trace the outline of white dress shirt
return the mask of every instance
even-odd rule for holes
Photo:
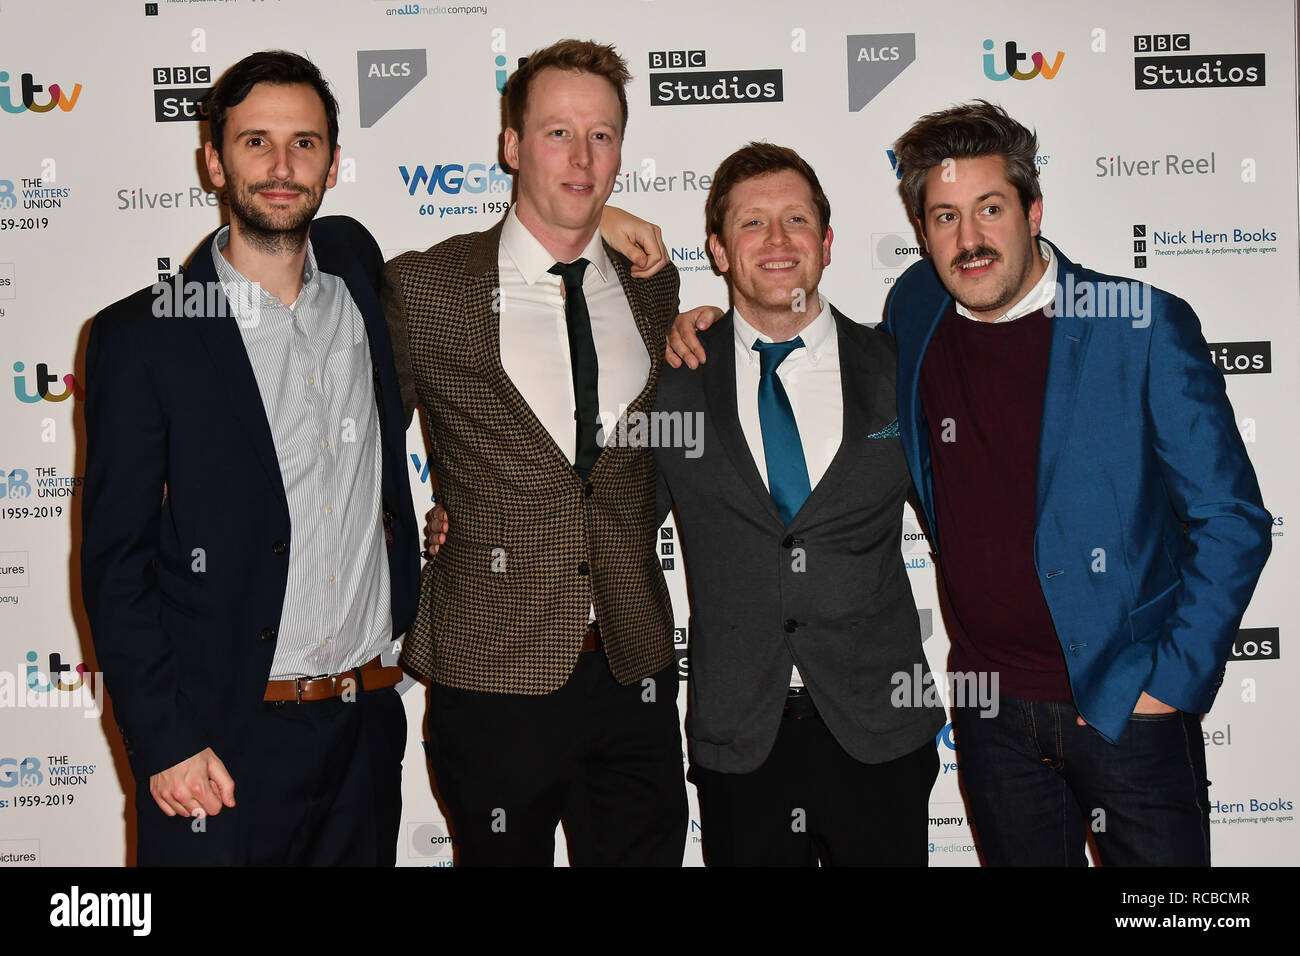
[[[500,290],[500,350],[503,369],[570,463],[576,456],[576,407],[561,277],[547,272],[557,261],[523,225],[512,206],[503,225],[498,255]],[[647,384],[651,361],[616,272],[596,231],[580,255],[591,263],[585,273],[583,284],[597,356],[599,405],[603,423],[616,421],[625,405],[631,404]]]
[[[843,429],[843,402],[837,328],[829,306],[819,294],[820,312],[799,334],[805,346],[794,350],[778,365],[776,372],[789,399],[800,436],[811,489],[815,489],[840,447]],[[758,403],[760,372],[760,354],[752,348],[755,340],[774,341],[753,328],[736,308],[733,313],[738,418],[753,458],[765,485],[769,487]],[[797,667],[792,669],[791,686],[804,686]]]

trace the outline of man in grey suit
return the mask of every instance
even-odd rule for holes
[[[901,683],[929,683],[917,613],[900,550],[903,504],[911,484],[897,431],[894,346],[887,336],[849,320],[818,295],[818,282],[831,254],[830,207],[811,166],[790,149],[754,142],[722,161],[706,204],[709,252],[716,271],[727,277],[732,309],[699,337],[713,361],[697,370],[665,368],[655,411],[661,422],[699,422],[689,447],[657,447],[661,517],[673,508],[685,556],[692,610],[688,732],[693,778],[699,790],[706,863],[716,865],[926,865],[928,797],[939,767],[933,738],[944,722],[936,697]]]

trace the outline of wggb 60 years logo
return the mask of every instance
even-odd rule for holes
[[[418,207],[419,215],[439,218],[477,214],[492,214],[499,215],[508,209],[513,179],[499,164],[469,163],[450,163],[429,165],[399,166],[398,170],[409,196],[413,197],[422,194],[433,201],[421,202]],[[444,197],[456,197],[457,201],[449,203],[440,201]]]

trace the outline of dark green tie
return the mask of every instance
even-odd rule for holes
[[[598,383],[598,364],[590,317],[582,287],[585,270],[589,263],[585,258],[579,258],[570,263],[557,263],[547,271],[562,278],[565,290],[565,311],[574,390],[576,435],[574,469],[584,481],[588,478],[600,452],[597,436],[600,425]]]

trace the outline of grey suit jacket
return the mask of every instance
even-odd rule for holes
[[[892,339],[833,310],[840,352],[843,398],[843,439],[830,466],[788,528],[781,519],[751,453],[738,419],[731,312],[700,336],[711,360],[697,371],[665,368],[659,382],[657,411],[703,416],[702,448],[657,447],[661,515],[673,507],[686,565],[691,601],[689,710],[687,728],[692,761],[708,769],[739,774],[758,768],[771,750],[782,716],[792,664],[796,664],[827,727],[847,753],[866,763],[881,763],[913,751],[934,737],[944,722],[942,708],[911,706],[923,695],[897,692],[899,674],[910,684],[927,673],[917,612],[900,549],[903,506],[911,485],[897,430],[895,351]]]

